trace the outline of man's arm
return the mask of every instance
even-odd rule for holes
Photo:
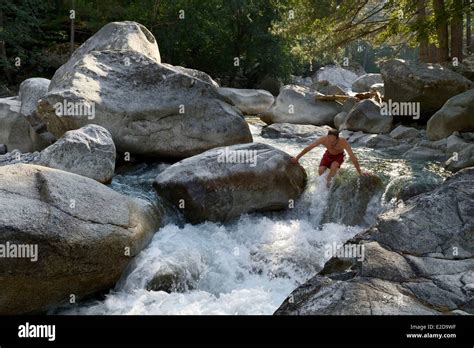
[[[350,145],[347,140],[344,140],[344,148],[348,154],[354,166],[359,174],[359,175],[363,175],[362,171],[361,170],[359,162],[352,149]]]
[[[291,158],[294,163],[297,163],[299,159],[314,148],[320,145],[324,142],[324,137],[323,137],[316,139],[316,140],[304,149],[303,150],[302,152],[295,157]]]

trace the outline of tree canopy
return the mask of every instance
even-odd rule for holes
[[[0,68],[3,72],[0,83],[14,90],[23,79],[32,76],[51,77],[56,69],[68,59],[70,53],[71,17],[74,17],[74,47],[78,46],[108,22],[127,20],[137,21],[149,28],[157,40],[163,60],[168,63],[202,70],[230,85],[252,87],[267,75],[285,80],[292,74],[308,75],[319,66],[334,62],[340,62],[346,57],[370,71],[377,71],[376,59],[392,56],[435,62],[447,61],[455,57],[460,60],[470,50],[470,16],[474,5],[471,0],[221,0],[31,0],[3,0],[0,5]]]

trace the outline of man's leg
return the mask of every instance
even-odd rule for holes
[[[320,176],[323,175],[324,172],[326,171],[327,167],[323,166],[319,166],[319,174]]]
[[[332,162],[330,166],[330,170],[329,174],[327,178],[327,186],[329,187],[331,183],[332,178],[335,176],[340,166],[341,165],[337,162],[336,161]]]

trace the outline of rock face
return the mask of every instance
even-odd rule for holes
[[[218,93],[224,97],[229,98],[238,109],[243,113],[249,115],[256,115],[264,112],[270,108],[273,103],[275,99],[271,93],[264,90],[246,89],[224,88],[219,88]]]
[[[332,184],[328,203],[323,220],[324,223],[333,222],[354,226],[363,224],[367,209],[374,196],[380,196],[382,192],[383,186],[381,179],[376,176],[359,176],[351,171],[341,169],[338,174],[334,179],[334,183]]]
[[[323,95],[307,87],[288,85],[283,87],[271,108],[262,114],[261,119],[268,124],[277,123],[283,123],[306,124],[319,126],[322,125],[333,125],[334,116],[340,112],[341,106],[335,102],[319,101],[314,100],[316,95]]]
[[[25,116],[32,128],[30,131],[30,137],[33,144],[33,151],[39,151],[50,145],[56,140],[52,134],[48,132],[45,124],[38,117],[36,113],[37,102],[47,93],[50,84],[50,80],[42,78],[30,78],[25,80],[20,84],[19,93],[19,99],[21,103],[20,113]]]
[[[354,107],[351,110],[346,117],[341,127],[353,131],[362,131],[368,133],[388,133],[392,129],[393,117],[386,115],[381,115],[380,106],[375,102],[369,99],[363,100]]]
[[[154,187],[158,193],[181,210],[188,221],[195,223],[206,220],[213,221],[225,221],[247,212],[285,209],[300,196],[306,186],[306,172],[300,165],[291,164],[289,155],[268,145],[257,143],[252,143],[214,149],[181,161],[169,167],[158,175],[154,183]]]
[[[33,151],[34,146],[30,137],[30,133],[32,130],[30,125],[26,119],[20,112],[21,103],[18,99],[14,97],[8,98],[0,98],[0,144],[5,144],[9,151],[16,149],[22,152],[28,152]]]
[[[68,303],[72,293],[78,298],[112,287],[120,277],[129,262],[149,241],[160,223],[160,218],[155,208],[142,201],[130,199],[93,180],[73,174],[39,166],[20,164],[0,167],[0,245],[20,246],[29,246],[30,254],[26,254],[29,258],[3,258],[0,263],[0,314],[17,314],[44,311],[56,305]]]
[[[267,126],[263,128],[261,133],[262,137],[267,138],[281,138],[294,139],[298,141],[302,141],[306,142],[313,139],[326,135],[331,128],[327,126],[322,126],[322,127],[310,125],[302,125],[287,123],[274,123],[274,124]]]
[[[427,119],[440,109],[448,99],[473,87],[473,83],[461,75],[456,73],[437,64],[419,64],[412,62],[396,59],[384,62],[381,66],[381,73],[384,81],[385,95],[385,100],[390,100],[393,102],[420,102],[421,119]]]
[[[474,230],[474,207],[472,203],[474,192],[474,168],[469,168],[459,172],[432,192],[421,194],[407,201],[404,205],[381,215],[376,226],[358,235],[348,242],[341,251],[330,259],[320,273],[309,281],[295,290],[274,314],[346,315],[378,314],[427,314],[474,313],[474,305],[472,298],[474,275],[474,241],[472,237]]]
[[[370,73],[361,76],[354,81],[352,85],[352,91],[355,92],[368,92],[373,85],[383,83],[382,75],[380,74],[376,74]]]
[[[427,137],[431,140],[438,140],[450,136],[454,131],[469,132],[474,130],[474,89],[472,89],[463,93],[450,98],[439,111],[434,114],[429,120],[427,124]]]
[[[353,83],[357,80],[358,76],[357,74],[349,70],[336,66],[326,66],[319,69],[313,77],[313,81],[328,81],[330,84],[342,87],[343,89],[347,90],[351,89]]]
[[[218,94],[215,85],[207,81],[204,72],[197,75],[196,71],[162,64],[156,40],[146,28],[136,22],[114,22],[105,26],[76,50],[70,60],[57,71],[53,78],[47,95],[39,102],[37,112],[52,134],[59,137],[69,130],[77,129],[91,123],[100,125],[110,132],[119,151],[141,156],[182,158],[197,154],[214,147],[251,142],[252,138],[248,126],[239,110],[229,104]],[[127,86],[127,91],[123,93],[123,86]]]
[[[93,179],[102,183],[107,183],[111,181],[114,174],[115,167],[116,151],[114,143],[110,134],[105,128],[95,125],[88,125],[78,130],[67,131],[58,141],[41,152],[38,163],[39,165],[62,170],[84,176]]]

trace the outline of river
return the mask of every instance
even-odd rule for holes
[[[365,222],[359,226],[346,226],[336,222],[322,223],[328,199],[338,199],[330,196],[323,177],[317,177],[317,166],[323,152],[322,148],[316,149],[306,155],[301,161],[309,176],[307,189],[294,208],[284,212],[246,214],[233,222],[222,224],[207,222],[196,225],[185,224],[172,210],[168,210],[166,223],[154,236],[149,246],[136,257],[114,290],[110,291],[104,298],[85,301],[71,308],[56,310],[62,314],[226,314],[235,315],[272,314],[295,288],[316,274],[330,257],[329,248],[344,242],[373,223],[379,213],[393,204],[387,197],[388,189],[401,177],[413,177],[432,182],[442,182],[444,174],[439,164],[414,162],[388,155],[373,149],[359,147],[354,149],[363,168],[379,175],[383,180],[385,188],[383,194],[374,196],[366,212]],[[157,199],[151,185],[156,175],[168,166],[162,163],[148,164],[143,163],[115,176],[110,186],[119,192],[153,201]],[[255,142],[264,142],[295,156],[305,145],[289,139],[266,139],[259,136],[263,124],[251,121],[250,126]],[[146,290],[155,273],[171,275],[176,287],[170,292]],[[353,170],[352,163],[346,162],[343,167]]]

